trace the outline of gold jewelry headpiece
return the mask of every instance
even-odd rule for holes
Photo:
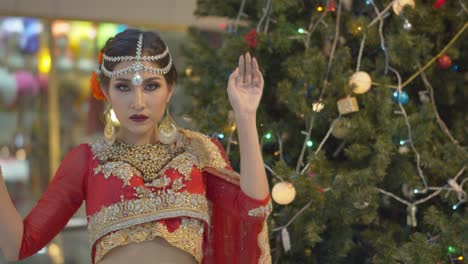
[[[103,59],[100,66],[100,70],[98,70],[98,74],[102,72],[106,77],[113,78],[119,76],[124,75],[130,72],[135,72],[131,80],[134,85],[140,85],[143,80],[139,72],[142,71],[148,72],[154,74],[159,74],[163,75],[168,73],[172,66],[172,59],[167,45],[166,48],[162,53],[151,56],[141,56],[143,45],[143,34],[140,34],[138,39],[136,52],[136,56],[109,56],[103,53]],[[120,70],[110,71],[104,66],[104,61],[115,62],[134,61],[133,64]],[[169,61],[167,65],[162,68],[142,65],[142,61],[149,61],[151,62],[159,60],[169,55]]]

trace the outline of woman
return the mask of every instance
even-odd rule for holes
[[[217,141],[197,132],[177,128],[168,113],[164,116],[174,90],[177,76],[169,50],[156,33],[136,30],[126,30],[107,41],[99,56],[99,70],[93,75],[92,88],[94,97],[108,101],[120,123],[115,125],[108,117],[105,128],[105,140],[78,146],[67,154],[42,198],[25,219],[21,220],[8,195],[2,180],[0,186],[0,245],[5,256],[10,260],[23,259],[35,253],[47,244],[64,226],[85,200],[93,263],[266,263],[270,262],[267,228],[265,219],[271,210],[270,196],[256,129],[256,111],[262,94],[263,79],[255,59],[248,54],[239,57],[239,65],[229,77],[227,92],[236,117],[241,156],[241,177],[232,170],[221,145]]]

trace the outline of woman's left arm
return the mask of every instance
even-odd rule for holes
[[[251,57],[248,52],[244,55],[241,55],[239,59],[239,65],[230,76],[227,91],[231,105],[234,111],[237,128],[240,151],[240,185],[243,192],[250,197],[254,199],[265,199],[269,193],[268,183],[264,167],[258,135],[256,123],[256,112],[262,95],[264,83],[263,77],[259,69],[256,59]]]

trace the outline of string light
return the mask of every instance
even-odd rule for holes
[[[456,205],[455,203],[452,207],[453,210],[457,210],[458,209],[460,205],[464,200],[459,201]]]
[[[455,247],[451,246],[449,246],[448,249],[448,253],[450,254],[454,254],[456,251]]]
[[[318,12],[322,12],[323,11],[323,7],[322,6],[318,6],[317,9]]]
[[[315,144],[314,143],[312,140],[308,140],[307,142],[307,146],[310,147],[311,147]]]
[[[272,135],[269,131],[265,136],[265,137],[267,140],[271,139]]]
[[[191,67],[187,67],[185,70],[185,75],[189,77],[192,75],[192,68]]]
[[[218,138],[223,139],[224,139],[225,135],[222,133],[221,132],[218,136]]]
[[[401,146],[405,145],[410,141],[408,140],[400,140],[399,143]]]
[[[298,31],[298,33],[302,34],[306,34],[307,31],[302,28],[300,28],[296,31]]]
[[[412,25],[406,18],[403,25],[403,29],[407,31],[409,31],[412,27]]]

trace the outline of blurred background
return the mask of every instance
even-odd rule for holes
[[[467,54],[462,47],[467,47],[468,11],[465,1],[425,0],[164,0],[112,1],[0,0],[0,160],[10,195],[21,214],[25,216],[37,202],[64,155],[73,147],[101,136],[103,104],[90,96],[89,78],[96,65],[98,51],[109,37],[129,27],[158,30],[170,48],[180,77],[170,109],[179,126],[199,131],[218,139],[225,148],[234,169],[239,170],[239,153],[235,120],[226,95],[226,82],[241,53],[248,51],[259,60],[265,83],[263,98],[257,114],[258,129],[264,162],[269,175],[274,210],[268,219],[271,253],[275,263],[348,264],[374,263],[439,264],[465,263],[468,233],[467,126]],[[35,255],[20,263],[90,263],[84,208],[81,208],[60,235]],[[0,264],[6,263],[0,254]]]
[[[171,49],[174,62],[180,74],[190,73],[191,69],[185,66],[179,50],[180,45],[187,41],[188,27],[195,27],[207,33],[206,37],[215,36],[219,26],[224,22],[222,18],[209,18],[197,19],[193,14],[196,4],[196,0],[159,0],[123,1],[99,0],[66,1],[50,0],[41,1],[25,0],[1,0],[0,5],[0,162],[8,189],[13,201],[23,217],[30,211],[45,190],[50,179],[64,155],[76,145],[91,141],[102,134],[101,115],[104,105],[90,96],[89,82],[91,73],[96,66],[98,52],[108,38],[129,27],[155,30],[159,32]],[[34,256],[19,263],[90,263],[90,255],[86,227],[84,204],[61,234],[46,247]],[[184,97],[182,89],[178,87],[171,107],[175,113],[183,109],[184,102],[189,99]],[[0,251],[0,263],[7,263]],[[180,123],[188,121],[176,117]]]

